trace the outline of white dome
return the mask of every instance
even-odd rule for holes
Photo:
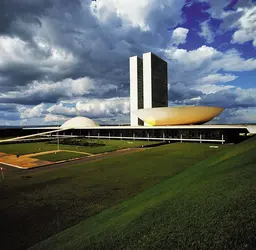
[[[85,117],[76,117],[71,119],[70,119],[63,124],[62,123],[61,128],[78,128],[91,127],[100,126],[97,123],[90,119]]]

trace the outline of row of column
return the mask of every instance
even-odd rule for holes
[[[222,144],[224,144],[224,136],[222,133],[221,140]],[[182,144],[183,140],[183,136],[181,133],[180,137],[180,141]],[[200,134],[199,142],[202,143],[202,135]],[[135,133],[133,133],[133,140],[137,139],[136,138]],[[163,131],[163,141],[165,141],[165,134]],[[148,142],[150,138],[149,136],[149,132],[147,135],[148,140]],[[120,133],[120,138],[122,141],[122,133]],[[109,132],[109,138],[108,138],[110,141],[111,137],[110,133]],[[98,139],[100,139],[100,133],[98,133]],[[90,137],[90,133],[88,130],[88,137]],[[179,138],[174,138],[177,139]],[[194,139],[196,139],[195,137]]]

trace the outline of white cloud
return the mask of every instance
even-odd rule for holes
[[[184,44],[186,41],[187,35],[189,30],[185,28],[180,27],[176,28],[173,32],[172,36],[172,40],[173,44],[177,45],[182,44]]]
[[[247,59],[242,58],[240,54],[236,50],[232,50],[225,52],[221,52],[212,47],[209,47],[204,45],[199,48],[194,50],[188,51],[184,49],[179,49],[175,47],[171,47],[165,50],[164,49],[165,56],[169,63],[170,79],[173,83],[178,82],[182,82],[187,85],[190,86],[196,83],[200,79],[206,76],[216,74],[219,70],[232,72],[250,71],[256,69],[256,59],[251,58]],[[226,79],[231,77],[227,75],[224,79],[222,75],[222,80]]]
[[[214,35],[209,26],[208,21],[204,21],[206,22],[202,22],[201,25],[201,32],[198,34],[202,37],[206,39],[205,40],[208,42],[206,43],[212,43],[214,38]]]
[[[78,110],[74,107],[66,106],[63,105],[63,103],[58,103],[60,104],[56,104],[47,109],[48,112],[52,114],[59,115],[59,114],[67,117],[70,116],[78,116],[79,114]]]
[[[130,112],[130,107],[129,98],[111,98],[109,99],[94,99],[90,100],[86,99],[71,103],[65,104],[61,102],[57,104],[53,105],[47,109],[48,114],[44,117],[48,121],[60,118],[66,117],[85,116],[93,119],[98,118],[98,119],[105,118],[111,118],[116,117],[122,115],[126,115]]]
[[[222,68],[223,70],[237,72],[247,71],[251,71],[256,69],[256,59],[254,58],[245,59],[241,57],[241,54],[236,50],[232,49],[224,53],[221,53],[221,55],[219,59],[214,61],[212,66],[215,68]]]
[[[215,73],[217,74],[214,74],[208,75],[204,77],[199,79],[198,82],[200,84],[209,84],[220,83],[224,83],[232,81],[238,78],[237,77],[237,76],[229,74],[224,74],[226,75]]]
[[[195,70],[195,69],[200,67],[209,61],[215,60],[222,54],[215,49],[204,45],[199,48],[195,50],[188,51],[184,49],[179,49],[175,47],[170,48],[166,50],[165,51],[166,56],[170,61],[171,64],[175,62],[177,64],[176,68],[183,66],[182,70],[186,71],[187,70]]]
[[[46,105],[43,103],[40,104],[31,108],[28,108],[24,106],[18,107],[18,109],[20,113],[20,117],[21,119],[34,118],[41,117],[44,111],[45,111]]]
[[[256,121],[256,109],[254,108],[245,108],[247,109],[242,109],[234,110],[234,112],[233,116],[231,120],[232,123],[255,123]]]
[[[220,91],[234,88],[234,86],[230,85],[224,85],[208,84],[203,84],[205,85],[195,87],[196,90],[200,91],[205,94],[209,94],[216,93]]]
[[[242,9],[243,13],[243,14],[241,18],[239,19],[235,25],[236,27],[237,25],[238,29],[233,35],[233,39],[232,42],[242,44],[248,41],[253,41],[253,44],[256,48],[256,6],[253,7],[249,9],[247,8]]]
[[[125,114],[129,113],[129,99],[127,98],[110,98],[112,99],[98,100],[92,100],[85,102],[79,102],[76,104],[76,108],[78,111],[86,116],[93,117],[110,117],[115,116],[118,114]]]
[[[204,93],[204,94],[208,94],[215,93],[219,91],[224,90],[235,88],[235,86],[229,85],[221,85],[217,83],[224,83],[232,81],[236,79],[237,77],[238,76],[228,74],[222,75],[224,74],[220,74],[216,73],[218,74],[214,74],[206,76],[202,78],[198,79],[197,84],[198,82],[198,86],[195,87],[195,89]]]
[[[146,31],[154,29],[158,24],[158,20],[168,19],[172,20],[174,26],[178,23],[181,17],[181,10],[185,2],[184,0],[167,0],[159,2],[158,0],[119,0],[106,0],[104,1],[92,1],[90,5],[91,12],[95,15],[102,24],[105,24],[109,22],[113,22],[113,18],[121,18],[122,22],[126,29],[129,29],[129,27],[139,27],[142,31]]]
[[[44,118],[44,121],[47,123],[59,122],[63,122],[67,120],[67,117],[63,116],[50,114],[46,114]]]
[[[255,123],[256,121],[256,109],[253,107],[249,108],[243,108],[225,109],[223,113],[221,113],[221,115],[215,118],[211,123],[216,124],[222,123],[233,124],[242,124]]]
[[[224,52],[219,51],[214,48],[210,47],[204,45],[197,49],[189,51],[172,47],[164,51],[167,60],[169,64],[170,85],[169,96],[170,100],[183,104],[182,103],[198,101],[204,104],[213,103],[216,105],[229,105],[225,102],[230,100],[226,97],[222,96],[222,92],[236,100],[230,103],[235,103],[239,106],[244,106],[243,102],[240,101],[238,96],[242,96],[243,95],[242,91],[233,90],[237,88],[231,84],[225,84],[234,81],[237,77],[237,76],[227,73],[219,73],[220,71],[229,72],[227,71],[234,72],[256,70],[256,59],[245,59],[235,50]],[[251,92],[246,92],[247,94],[245,105],[249,107],[254,105],[254,100],[248,96],[252,93],[256,96],[252,90]]]
[[[92,13],[94,13],[99,20],[103,23],[109,20],[113,15],[117,15],[119,17],[132,23],[132,25],[136,27],[137,26],[141,28],[143,30],[148,30],[149,27],[146,23],[146,18],[148,13],[149,7],[150,4],[148,0],[139,0],[141,1],[133,0],[128,0],[130,1],[123,0],[119,1],[111,0],[107,0],[103,1],[92,1],[90,6],[91,8]]]
[[[235,92],[237,96],[236,100],[239,104],[250,107],[251,106],[252,106],[256,107],[256,88],[243,89],[239,87],[235,89]]]

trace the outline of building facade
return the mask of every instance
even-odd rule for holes
[[[135,126],[144,125],[144,122],[137,117],[133,112],[139,109],[151,108],[160,107],[168,107],[168,64],[163,60],[157,56],[150,52],[143,54],[143,59],[136,56],[130,58],[130,118],[131,126]]]
[[[144,94],[144,108],[168,107],[168,67],[167,62],[152,53],[144,53],[143,56],[143,68],[144,76],[143,74],[144,91],[143,96]]]

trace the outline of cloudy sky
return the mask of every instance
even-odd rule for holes
[[[26,125],[59,124],[71,117],[79,115],[86,116],[102,123],[122,123],[129,122],[129,57],[151,51],[169,62],[169,106],[178,105],[211,105],[222,106],[227,109],[211,123],[252,123],[256,121],[256,0],[79,0],[0,0],[0,125]]]

